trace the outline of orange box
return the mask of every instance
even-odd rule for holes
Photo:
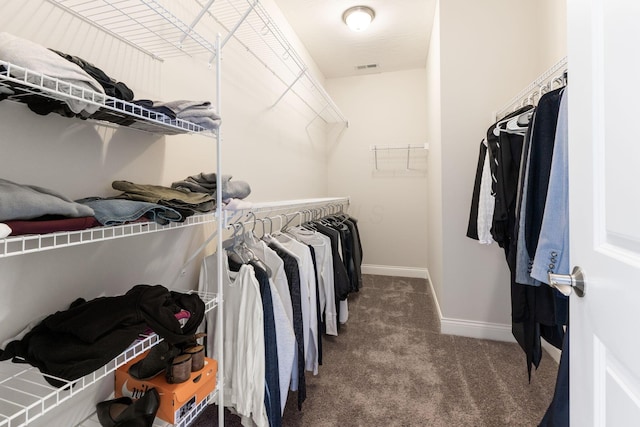
[[[136,399],[141,397],[149,389],[156,388],[160,396],[160,404],[156,417],[173,424],[179,423],[185,415],[214,391],[216,384],[217,362],[212,359],[205,357],[205,365],[203,369],[197,372],[192,372],[189,380],[183,383],[175,384],[168,384],[163,373],[149,380],[143,381],[131,377],[128,373],[129,367],[147,355],[144,353],[116,370],[115,375],[115,397],[127,396]]]

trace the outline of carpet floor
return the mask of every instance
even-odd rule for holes
[[[371,426],[432,427],[530,427],[537,426],[552,398],[558,365],[548,354],[544,355],[540,367],[533,372],[531,382],[528,381],[525,355],[517,344],[468,338],[441,334],[437,310],[427,280],[420,279],[364,275],[362,288],[359,293],[349,296],[349,319],[337,337],[323,336],[323,363],[317,376],[307,375],[307,398],[300,412],[297,408],[297,394],[290,391],[283,418],[283,427],[367,427]],[[211,405],[193,422],[192,427],[217,426],[217,405]],[[226,412],[225,425],[231,427],[240,426],[239,418]]]

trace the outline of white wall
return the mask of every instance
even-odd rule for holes
[[[126,180],[146,184],[167,185],[193,174],[215,171],[215,140],[197,135],[159,136],[122,128],[103,127],[89,122],[52,115],[37,116],[24,105],[3,101],[0,105],[0,178],[51,188],[73,199],[89,196],[108,196],[118,194],[110,188],[112,180]],[[248,200],[261,201],[327,196],[326,129],[324,124],[292,94],[287,94],[277,106],[270,108],[285,88],[234,39],[224,49],[222,70],[223,172],[250,183],[253,191]],[[138,283],[161,284],[179,289],[190,289],[197,286],[199,258],[189,267],[186,275],[173,282],[183,263],[215,227],[207,225],[32,254],[0,259],[0,287],[4,291],[0,303],[0,342],[12,336],[33,319],[66,308],[75,297],[94,298],[100,295],[119,295]],[[0,29],[41,44],[83,57],[133,89],[138,99],[172,100],[176,99],[215,100],[214,70],[209,69],[203,57],[179,57],[158,61],[111,37],[44,0],[3,1]],[[85,396],[86,403],[69,409],[68,405],[33,425],[74,425],[91,411],[95,402],[104,399],[112,386],[107,379],[106,385],[95,387]],[[211,18],[205,16],[203,25],[215,32]]]
[[[483,246],[465,236],[478,153],[479,144],[492,120],[490,116],[556,61],[550,59],[562,51],[563,40],[553,41],[539,35],[554,27],[552,34],[564,33],[563,19],[548,21],[558,3],[527,0],[490,0],[479,2],[468,0],[448,0],[439,3],[439,17],[435,31],[439,28],[439,54],[431,50],[427,66],[429,80],[435,84],[440,78],[440,100],[441,138],[434,140],[433,153],[440,152],[440,171],[430,163],[434,173],[429,175],[430,202],[438,205],[439,212],[429,214],[429,232],[437,231],[434,238],[430,235],[429,262],[428,266],[443,317],[442,328],[443,332],[510,340],[510,284],[504,253],[497,245]],[[430,111],[430,121],[437,120],[437,111]],[[544,46],[551,43],[553,51],[550,55]]]
[[[327,90],[349,120],[349,126],[335,143],[329,144],[328,167],[329,194],[343,193],[351,197],[352,212],[358,219],[363,242],[364,265],[380,267],[369,271],[384,273],[385,269],[397,267],[406,274],[421,274],[426,267],[427,241],[425,217],[427,208],[426,189],[427,152],[423,150],[412,151],[410,155],[410,167],[417,170],[406,171],[406,151],[400,150],[378,153],[378,167],[377,171],[370,147],[374,145],[382,146],[419,145],[427,142],[427,128],[424,119],[426,112],[426,98],[422,96],[426,91],[424,70],[419,69],[326,80]]]
[[[442,301],[443,270],[443,237],[442,226],[443,220],[442,199],[443,195],[442,176],[442,147],[441,94],[441,66],[440,33],[440,7],[437,1],[426,67],[427,86],[425,96],[427,100],[427,111],[426,120],[428,136],[430,147],[427,170],[428,170],[427,181],[428,187],[427,191],[428,211],[425,219],[428,229],[427,245],[428,249],[428,269],[430,282],[435,292],[436,300]]]

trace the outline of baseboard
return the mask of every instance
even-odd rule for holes
[[[460,319],[441,317],[441,333],[445,334],[470,337],[473,338],[494,340],[496,341],[515,342],[511,329],[511,325],[499,324],[487,322],[483,322]]]
[[[371,265],[367,264],[363,264],[361,268],[363,274],[367,274],[387,276],[418,278],[428,279],[428,272],[426,268],[419,268],[395,266]]]

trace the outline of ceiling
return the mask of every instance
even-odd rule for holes
[[[326,78],[334,78],[425,67],[436,0],[274,0]],[[375,10],[376,16],[367,31],[356,33],[348,29],[342,20],[343,12],[350,7],[359,5],[368,6]],[[357,66],[370,66],[359,70]]]

